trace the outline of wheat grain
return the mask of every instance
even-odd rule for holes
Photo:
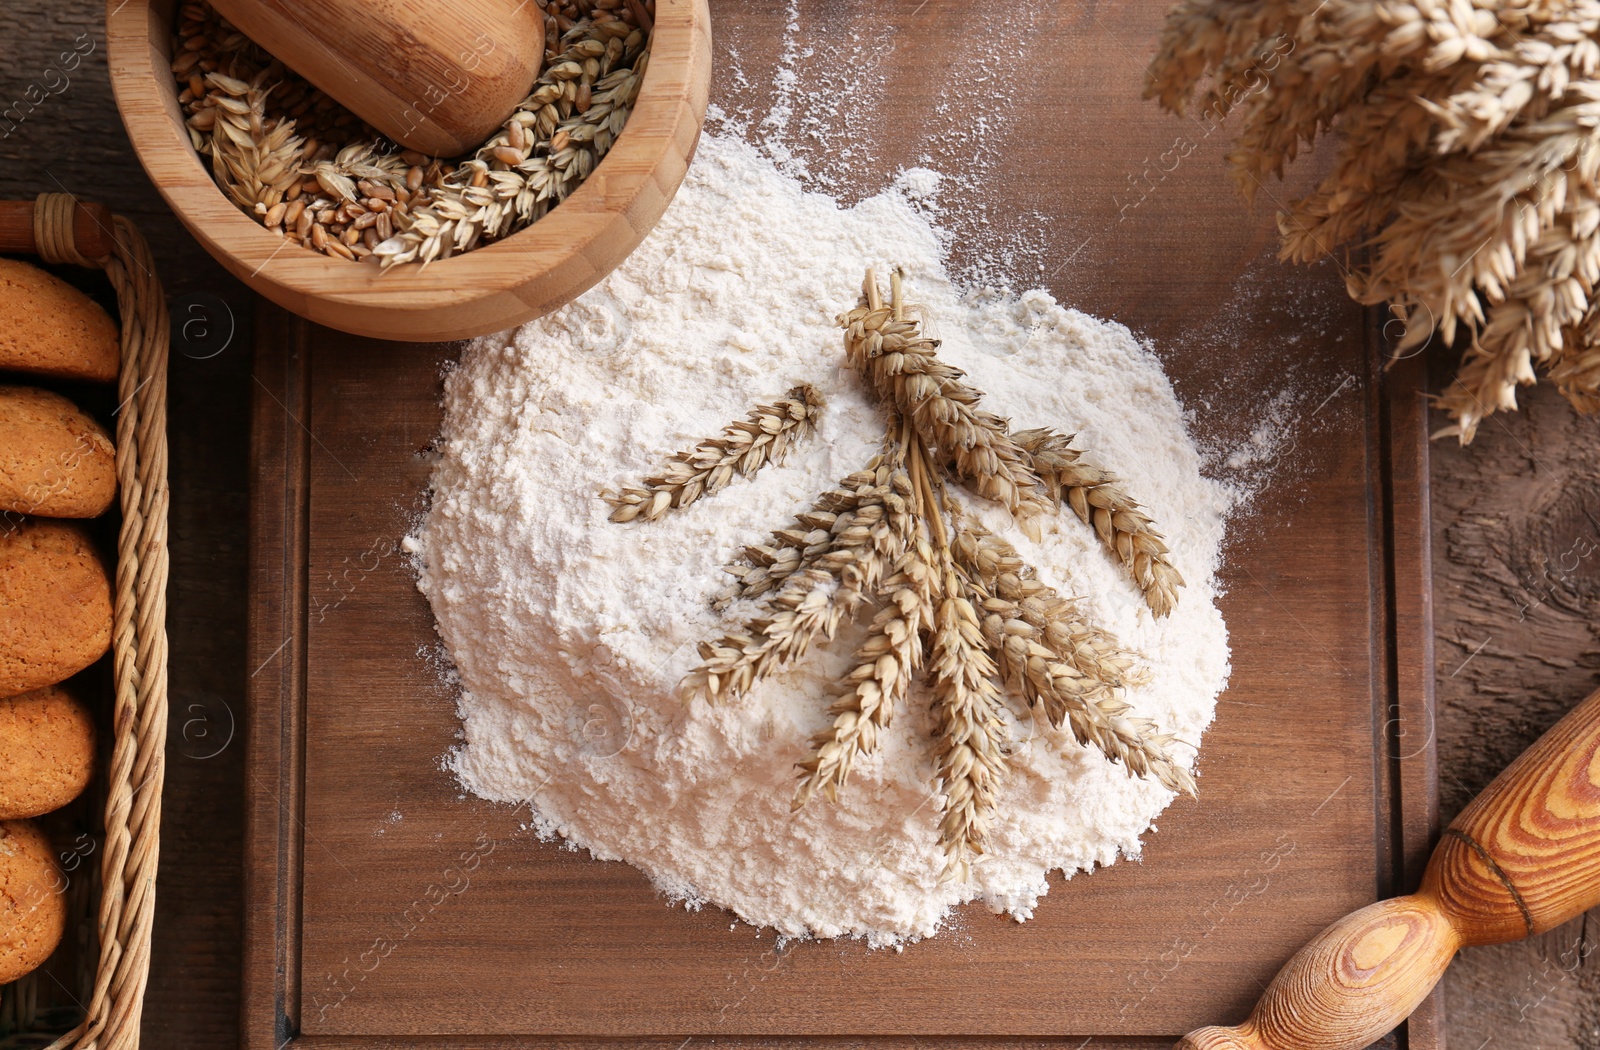
[[[1084,523],[1092,525],[1102,542],[1128,569],[1155,617],[1169,615],[1177,600],[1177,589],[1185,583],[1170,561],[1168,548],[1149,517],[1122,489],[1122,483],[1113,473],[1082,463],[1080,451],[1070,448],[1071,438],[1043,428],[1015,432],[1012,440],[1030,457],[1033,470],[1041,479],[1044,488],[1054,499],[1067,503]]]
[[[619,494],[604,496],[614,507],[609,520],[620,523],[636,520],[655,521],[672,509],[681,509],[721,491],[735,476],[752,477],[766,464],[782,464],[794,443],[812,435],[823,410],[823,399],[810,384],[800,384],[777,401],[756,407],[745,420],[735,421],[723,429],[721,436],[700,442],[694,449],[674,455],[660,473],[646,478],[640,487],[625,487]]]
[[[172,63],[191,141],[200,155],[210,157],[214,177],[232,201],[271,231],[305,247],[342,258],[367,258],[384,232],[427,192],[423,181],[439,179],[442,168],[416,154],[396,154],[381,148],[378,134],[247,40],[205,5],[185,5],[179,23],[180,57]]]
[[[650,0],[617,11],[598,5],[581,15],[577,8],[546,8],[546,61],[533,91],[498,133],[460,165],[402,150],[249,41],[206,4],[185,4],[180,10],[172,67],[192,144],[198,153],[212,158],[213,174],[226,194],[268,229],[324,254],[392,266],[447,257],[508,235],[532,223],[572,192],[591,172],[624,127],[648,66]],[[273,212],[277,204],[300,199],[303,206],[291,222]],[[287,147],[290,141],[301,143],[298,157]]]
[[[427,263],[503,237],[536,221],[573,192],[608,152],[625,125],[648,69],[648,35],[628,22],[606,17],[574,23],[559,37],[564,50],[550,57],[533,90],[503,127],[433,193],[427,206],[415,209],[405,224],[375,249],[385,268],[413,261]]]

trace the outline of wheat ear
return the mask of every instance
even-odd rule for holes
[[[725,426],[720,437],[703,440],[694,449],[674,454],[660,473],[644,479],[641,486],[624,488],[620,494],[603,497],[614,507],[609,520],[622,524],[634,520],[655,521],[673,509],[681,509],[721,491],[736,475],[749,478],[769,463],[781,465],[794,443],[812,434],[824,408],[821,396],[810,384],[799,384],[777,401],[756,407],[747,418]]]
[[[1000,717],[1002,699],[993,679],[997,669],[985,647],[980,622],[968,585],[955,568],[947,565],[935,615],[930,661],[933,679],[933,703],[939,783],[944,799],[940,830],[941,844],[947,858],[942,880],[966,881],[972,862],[983,853],[996,802],[996,791],[1007,766],[1001,744],[1006,729]]]
[[[979,594],[986,635],[994,642],[1001,664],[1003,682],[1013,686],[1009,673],[1018,663],[1045,650],[1052,659],[1069,663],[1083,675],[1086,687],[1106,692],[1147,681],[1144,671],[1135,667],[1132,654],[1121,648],[1109,633],[1085,621],[1078,601],[1063,596],[1041,580],[1010,544],[969,519],[962,522],[953,545],[956,560]]]
[[[723,608],[737,599],[756,599],[782,586],[785,580],[805,568],[820,568],[843,576],[858,562],[863,575],[852,590],[869,593],[875,590],[883,570],[893,563],[901,548],[891,543],[889,532],[902,544],[910,540],[915,518],[910,481],[905,464],[903,443],[888,442],[888,450],[814,500],[810,510],[797,515],[794,526],[774,531],[768,544],[746,546],[742,553],[744,564],[730,566],[726,571],[736,579],[736,585],[716,599],[714,607]],[[862,559],[863,547],[877,550],[881,558]]]
[[[1148,720],[1125,717],[1130,708],[1121,698],[1122,687],[1147,680],[1128,654],[1105,632],[1084,622],[1075,602],[1064,598],[1037,578],[1011,545],[971,522],[964,522],[953,546],[955,557],[970,581],[976,604],[981,611],[984,638],[999,665],[1001,680],[1011,692],[1041,710],[1052,727],[1070,726],[1080,745],[1094,747],[1138,777],[1153,777],[1174,792],[1194,794],[1194,783],[1188,771],[1171,756],[1168,746],[1173,741]]]
[[[865,643],[854,653],[854,667],[845,680],[848,690],[831,705],[832,726],[812,738],[812,755],[798,766],[800,775],[791,809],[800,810],[820,791],[829,802],[837,802],[837,791],[844,787],[856,760],[876,751],[880,733],[890,725],[895,708],[902,702],[923,661],[922,631],[930,626],[935,568],[934,553],[923,528],[882,585],[885,605],[874,618]]]
[[[873,480],[883,471],[883,483],[845,495],[856,503],[854,510],[837,518],[833,528],[817,545],[822,549],[808,565],[789,574],[773,596],[767,597],[765,613],[747,623],[744,630],[701,645],[702,663],[683,682],[688,695],[702,695],[712,701],[740,696],[757,681],[805,653],[816,636],[832,639],[840,623],[881,587],[887,568],[897,563],[914,533],[917,515],[909,499],[911,487],[901,442],[889,439],[886,452],[874,460]],[[838,490],[818,502],[829,506]]]
[[[1025,453],[1014,444],[1003,419],[975,408],[983,394],[960,380],[964,374],[937,357],[938,342],[922,335],[919,323],[909,318],[898,271],[891,278],[891,302],[884,304],[875,273],[869,269],[863,283],[863,303],[838,319],[845,332],[849,364],[864,374],[876,395],[910,421],[929,451],[950,462],[955,473],[980,495],[1006,507],[1026,529],[1038,528],[1029,519],[1045,507],[1037,477]]]
[[[732,633],[715,642],[703,642],[699,650],[703,662],[684,679],[683,688],[687,696],[703,695],[712,702],[740,696],[762,678],[804,654],[818,634],[831,638],[845,612],[835,598],[839,586],[831,574],[814,569],[795,574],[769,602],[767,614],[749,621],[742,632]]]
[[[1177,603],[1177,589],[1185,583],[1169,558],[1164,539],[1137,503],[1124,493],[1121,482],[1113,472],[1091,467],[1081,461],[1081,452],[1070,447],[1071,438],[1043,428],[1015,432],[1012,439],[1028,456],[1047,493],[1068,504],[1085,524],[1091,524],[1104,544],[1127,567],[1156,617],[1168,616]]]
[[[943,527],[936,513],[929,514],[931,491],[924,483],[925,452],[910,422],[892,411],[887,433],[899,432],[896,464],[908,515],[904,524],[910,531],[892,577],[883,582],[878,594],[888,604],[873,620],[866,642],[858,649],[846,692],[829,709],[835,717],[832,727],[813,737],[811,758],[799,765],[800,779],[792,805],[798,811],[820,789],[832,803],[858,757],[875,751],[879,731],[886,727],[923,659],[921,632],[931,625],[938,570],[929,530]]]

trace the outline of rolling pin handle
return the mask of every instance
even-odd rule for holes
[[[1349,1050],[1370,1045],[1405,1019],[1433,988],[1463,942],[1436,900],[1426,893],[1377,902],[1348,916],[1326,929],[1291,959],[1270,984],[1249,1020],[1236,1028],[1210,1027],[1193,1031],[1177,1045],[1183,1050]]]
[[[1361,1050],[1407,1018],[1433,988],[1460,947],[1510,941],[1548,930],[1600,904],[1600,692],[1594,693],[1527,750],[1455,819],[1433,854],[1418,894],[1375,903],[1336,922],[1297,953],[1274,978],[1247,1022],[1235,1028],[1213,1027],[1198,1029],[1177,1044],[1183,1050]]]

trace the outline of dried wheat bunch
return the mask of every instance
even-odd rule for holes
[[[1178,112],[1196,95],[1206,118],[1241,110],[1240,136],[1229,157],[1236,180],[1247,195],[1329,130],[1339,133],[1334,166],[1315,190],[1279,214],[1284,259],[1310,262],[1354,242],[1368,248],[1366,263],[1346,278],[1351,295],[1364,304],[1388,303],[1406,325],[1396,353],[1418,349],[1436,333],[1447,343],[1463,336],[1468,345],[1456,380],[1439,400],[1455,422],[1440,431],[1470,442],[1481,420],[1496,411],[1516,409],[1516,386],[1533,384],[1541,369],[1581,413],[1600,409],[1600,314],[1593,303],[1600,270],[1600,4],[1590,0],[1381,0],[1183,0],[1170,10],[1146,93]]]
[[[841,318],[850,360],[885,406],[884,452],[829,490],[765,544],[747,546],[731,572],[736,583],[713,604],[753,601],[758,609],[739,629],[700,647],[701,663],[683,680],[686,693],[716,701],[741,695],[875,604],[876,610],[829,710],[831,723],[812,738],[810,756],[800,763],[792,807],[798,811],[818,794],[834,802],[858,762],[873,753],[919,675],[926,673],[935,728],[934,755],[943,802],[939,829],[947,879],[966,879],[985,849],[1011,742],[1002,703],[1008,693],[1136,777],[1153,777],[1172,791],[1194,793],[1192,776],[1168,751],[1172,739],[1147,720],[1130,717],[1123,687],[1145,680],[1129,652],[1084,619],[1080,607],[1044,584],[1011,546],[970,520],[945,488],[946,473],[1027,524],[1054,502],[1071,504],[1133,571],[1158,616],[1169,610],[1180,582],[1152,525],[1107,473],[1084,467],[1065,439],[1045,430],[1012,435],[1006,421],[975,409],[983,395],[937,358],[937,345],[910,319],[898,273],[887,304],[869,270],[860,307]],[[777,454],[779,437],[813,424],[819,401],[799,390],[674,460],[676,466],[615,498],[614,521],[657,516],[680,499],[713,496],[746,458]]]
[[[672,509],[685,508],[705,496],[715,495],[737,475],[750,478],[769,463],[781,465],[794,443],[811,435],[824,407],[821,396],[810,384],[799,384],[777,401],[757,407],[747,418],[727,425],[720,436],[700,442],[694,449],[673,455],[661,473],[646,478],[640,487],[626,487],[618,494],[604,497],[615,507],[609,520],[620,523],[636,520],[655,521]]]
[[[977,494],[1007,507],[1031,537],[1038,539],[1036,514],[1051,502],[1067,502],[1129,571],[1156,617],[1169,615],[1184,580],[1171,563],[1163,538],[1113,473],[1081,463],[1081,452],[1070,447],[1071,439],[1042,428],[1011,433],[1006,419],[976,409],[983,393],[962,381],[963,373],[937,358],[938,342],[921,334],[920,324],[908,316],[916,310],[904,302],[901,274],[891,275],[889,304],[884,304],[875,274],[869,270],[863,283],[863,302],[842,318],[849,364],[867,376],[876,394],[914,422],[921,441]]]

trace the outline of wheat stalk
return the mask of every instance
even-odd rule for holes
[[[299,169],[304,140],[294,132],[292,121],[269,128],[265,104],[271,90],[263,70],[248,82],[217,72],[206,73],[203,82],[212,105],[206,108],[204,117],[191,117],[189,124],[204,124],[214,137],[210,152],[214,175],[234,202],[244,209],[253,209],[256,204],[275,205],[283,193],[301,180]]]
[[[1043,428],[1015,432],[1012,439],[1026,452],[1045,489],[1056,500],[1066,502],[1083,522],[1092,525],[1102,542],[1130,572],[1155,616],[1169,615],[1177,600],[1177,589],[1185,583],[1168,558],[1169,550],[1150,519],[1123,490],[1121,481],[1111,472],[1082,463],[1080,451],[1070,448],[1071,438]]]
[[[626,487],[618,494],[603,497],[615,508],[610,515],[611,522],[656,521],[672,509],[681,509],[720,491],[736,476],[751,477],[769,463],[781,465],[794,443],[812,434],[824,408],[822,398],[810,384],[799,384],[778,401],[756,407],[745,420],[735,421],[723,429],[721,436],[700,442],[694,449],[674,454],[660,473],[644,479],[641,487]]]
[[[1004,419],[975,409],[983,394],[960,380],[964,374],[937,358],[937,342],[922,335],[918,322],[908,319],[899,272],[891,277],[891,303],[884,304],[875,273],[869,269],[863,283],[863,303],[839,318],[850,364],[865,375],[876,395],[911,421],[924,445],[950,463],[956,475],[984,497],[1005,506],[1024,526],[1033,528],[1030,519],[1043,508],[1038,479],[1022,451],[1012,442]]]
[[[927,452],[910,421],[891,411],[890,434],[898,433],[896,465],[907,516],[901,527],[909,529],[893,575],[882,583],[876,596],[887,603],[873,620],[866,642],[855,653],[855,666],[846,680],[847,689],[829,709],[835,717],[833,726],[812,738],[812,756],[798,766],[801,776],[791,808],[800,810],[819,789],[833,803],[857,758],[875,751],[879,732],[891,722],[895,705],[902,699],[924,657],[921,632],[931,626],[940,565],[933,544],[948,561],[944,523],[927,476]]]

